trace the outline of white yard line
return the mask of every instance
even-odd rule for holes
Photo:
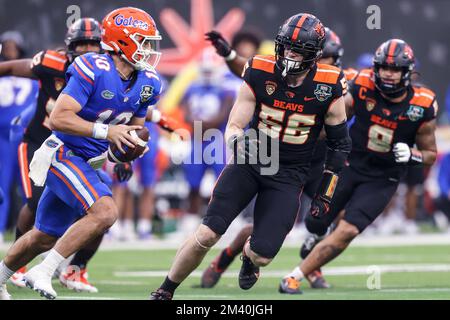
[[[400,264],[398,265],[367,265],[355,266],[333,267],[323,268],[323,274],[327,276],[356,275],[362,275],[371,274],[377,271],[384,273],[422,272],[450,272],[450,264]],[[162,271],[124,271],[114,272],[114,276],[120,278],[125,277],[129,278],[164,277],[167,275],[167,270]],[[292,270],[262,270],[261,275],[264,277],[275,278],[282,277],[289,273]],[[223,273],[222,277],[227,278],[236,278],[238,274],[237,270]],[[203,271],[195,271],[189,276],[194,277],[201,277]]]
[[[356,238],[351,245],[353,247],[389,247],[427,245],[450,245],[450,234],[423,234],[421,235],[416,235],[368,236],[361,236]],[[102,251],[151,250],[179,249],[180,244],[185,240],[180,238],[171,238],[169,234],[168,239],[153,239],[142,241],[132,241],[124,242],[108,240],[103,241],[101,248]],[[299,248],[303,241],[303,237],[292,236],[288,236],[283,246],[290,248]],[[234,236],[226,234],[217,244],[216,248],[222,248],[226,247]],[[7,242],[0,244],[0,251],[7,251],[12,244]]]

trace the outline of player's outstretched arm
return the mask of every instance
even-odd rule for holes
[[[62,93],[58,98],[55,104],[55,107],[50,116],[50,126],[52,130],[63,132],[69,134],[89,137],[93,137],[97,139],[106,139],[116,144],[121,152],[125,153],[122,147],[122,143],[130,147],[134,147],[136,143],[129,133],[132,130],[141,129],[143,125],[113,125],[109,126],[105,124],[91,122],[83,119],[76,114],[83,108],[74,98],[69,95]]]
[[[222,56],[225,60],[230,70],[234,74],[238,77],[242,77],[242,72],[247,61],[247,59],[243,57],[238,55],[237,53],[223,37],[219,32],[215,31],[211,31],[205,34],[206,40],[210,41],[215,48],[218,55]]]
[[[253,92],[248,85],[244,82],[241,86],[236,100],[232,109],[230,113],[225,133],[225,138],[228,143],[232,137],[238,137],[243,135],[244,129],[248,124],[251,120],[255,110],[256,102],[255,97]]]
[[[0,76],[14,76],[28,78],[37,79],[37,78],[32,71],[32,59],[21,59],[19,60],[15,60],[3,62],[0,63]]]

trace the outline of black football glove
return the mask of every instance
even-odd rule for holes
[[[235,157],[240,159],[244,161],[244,163],[248,163],[252,164],[256,164],[258,160],[258,155],[259,143],[260,143],[258,139],[252,139],[249,137],[244,135],[240,136],[234,135],[229,140],[228,144],[229,148],[233,150]]]
[[[114,166],[114,174],[118,182],[124,182],[129,181],[133,174],[133,170],[132,167],[130,163],[119,163]]]
[[[223,57],[227,57],[231,54],[232,49],[230,45],[223,37],[219,32],[215,31],[211,31],[205,34],[206,38],[205,39],[211,42],[214,47],[215,47],[217,54]]]
[[[328,214],[330,210],[330,203],[324,199],[319,196],[313,199],[311,203],[310,214],[315,218],[319,219]]]

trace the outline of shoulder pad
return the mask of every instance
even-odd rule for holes
[[[272,55],[257,55],[253,57],[251,67],[254,69],[261,70],[268,73],[274,73],[275,69],[275,63],[276,65],[275,57]]]
[[[348,69],[344,69],[343,71],[347,81],[351,81],[355,79],[358,74],[358,70],[357,70],[353,68],[346,68]]]
[[[418,86],[413,86],[414,94],[413,98],[410,100],[410,104],[416,105],[421,107],[428,108],[432,105],[435,99],[435,93],[431,90],[424,87]]]
[[[337,67],[329,65],[323,64],[319,64],[318,62],[315,75],[313,81],[318,82],[320,82],[330,84],[336,84],[338,81],[341,71],[341,69]]]
[[[368,88],[368,89],[373,90],[375,89],[374,75],[372,69],[362,69],[358,74],[354,80],[354,84],[357,85]]]
[[[51,69],[54,69],[58,71],[64,71],[65,69],[66,64],[68,60],[67,56],[62,52],[55,51],[51,50],[47,50],[43,55],[41,65]]]

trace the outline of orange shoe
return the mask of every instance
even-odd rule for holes
[[[293,277],[285,277],[287,278],[283,278],[279,286],[279,292],[285,294],[301,294],[303,293],[300,289],[301,282]]]
[[[79,270],[76,266],[68,266],[65,272],[61,273],[59,277],[61,284],[69,289],[73,290],[77,292],[97,293],[99,291],[96,287],[89,283],[88,278],[88,274],[86,269]]]
[[[26,287],[24,279],[24,276],[27,271],[27,267],[25,266],[16,271],[10,279],[10,282],[15,286],[20,288],[24,288]]]

